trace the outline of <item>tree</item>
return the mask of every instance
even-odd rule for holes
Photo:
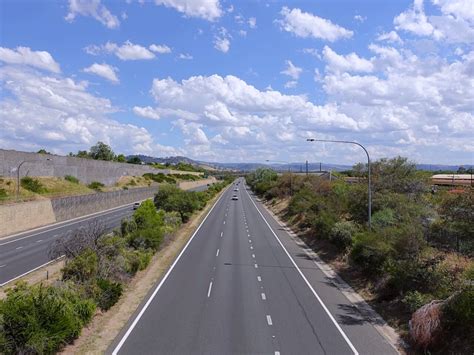
[[[80,149],[77,154],[75,156],[79,158],[90,158],[90,157],[89,153],[85,150],[81,151]],[[72,156],[74,156],[73,153]]]
[[[137,156],[132,156],[134,157],[130,157],[127,161],[127,163],[134,164],[141,164],[141,159]]]
[[[95,145],[90,148],[90,155],[93,159],[98,160],[112,161],[115,157],[115,155],[111,147],[103,142],[100,141]]]
[[[123,154],[119,154],[116,158],[117,163],[118,162],[122,162],[122,163],[126,162],[126,158]]]
[[[42,148],[43,149],[38,150],[38,152],[36,153],[41,154],[46,154],[50,155],[51,153]]]

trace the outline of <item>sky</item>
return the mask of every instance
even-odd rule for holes
[[[57,155],[87,149],[99,140],[111,145],[115,153],[151,155],[159,157],[181,155],[200,160],[224,162],[303,161],[350,164],[365,160],[365,153],[357,146],[331,143],[307,142],[307,138],[356,141],[366,146],[373,160],[401,155],[419,163],[474,164],[474,2],[470,0],[323,0],[299,1],[253,0],[238,1],[220,0],[78,0],[60,1],[0,0],[0,148],[33,151],[43,148]]]

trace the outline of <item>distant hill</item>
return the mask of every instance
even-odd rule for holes
[[[130,155],[126,158],[128,159],[135,156],[145,163],[156,163],[174,165],[181,163],[191,164],[191,165],[209,170],[223,170],[252,171],[262,167],[270,167],[279,171],[306,172],[306,162],[299,162],[287,164],[265,163],[230,163],[210,162],[194,160],[183,156],[177,156],[161,158],[138,154],[140,155]],[[351,169],[352,165],[321,163],[308,163],[308,170],[311,172],[323,170],[321,171],[342,171]],[[437,171],[457,171],[460,166],[463,166],[467,169],[473,165],[452,165],[430,164],[417,164],[416,166],[418,170]]]

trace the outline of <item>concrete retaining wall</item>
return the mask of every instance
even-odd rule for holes
[[[73,196],[53,199],[51,201],[52,206],[57,222],[63,221],[116,207],[122,205],[149,198],[152,198],[159,188],[156,187],[147,187],[143,188],[137,188],[126,190],[122,190],[107,192],[85,195]]]
[[[19,203],[0,205],[0,237],[14,234],[21,231],[30,229],[53,223],[56,221],[55,215],[50,200],[40,200],[38,201],[31,201],[23,203]]]
[[[76,177],[82,182],[88,184],[93,181],[99,181],[106,185],[111,185],[118,181],[121,176],[141,176],[146,173],[184,174],[189,172],[178,171],[167,169],[157,169],[144,165],[136,165],[132,164],[111,162],[63,156],[40,154],[0,149],[0,176],[16,177],[18,165],[23,161],[25,162],[20,169],[20,176],[46,176],[63,177],[66,175],[71,175]],[[191,172],[191,174],[200,174]]]
[[[148,198],[152,198],[159,188],[155,187],[146,187],[126,190],[122,190],[84,195],[56,198],[51,200],[31,201],[30,202],[0,205],[0,237],[6,236],[53,223],[67,220],[105,210]]]
[[[216,182],[217,180],[213,177],[210,178],[196,181],[186,181],[178,183],[178,187],[184,190],[188,190],[194,188],[204,186],[208,184],[212,184]]]

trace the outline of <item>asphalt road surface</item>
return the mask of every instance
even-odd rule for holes
[[[133,204],[129,204],[124,206],[92,215],[72,220],[54,224],[49,226],[18,234],[13,237],[9,238],[0,239],[0,287],[24,275],[41,267],[50,262],[48,254],[51,245],[55,240],[64,235],[72,232],[96,219],[104,223],[107,229],[111,230],[119,226],[122,219],[133,215]]]
[[[238,191],[233,186],[222,195],[161,281],[150,293],[108,350],[109,353],[134,354],[395,354],[395,350],[374,327],[371,319],[365,319],[341,292],[291,238],[286,232],[245,188],[243,180],[239,180]],[[231,200],[233,194],[238,196],[238,200]]]
[[[17,234],[13,237],[0,239],[0,286],[3,286],[51,262],[48,253],[53,242],[60,237],[68,233],[71,233],[81,227],[85,226],[92,221],[97,219],[104,223],[108,230],[112,230],[120,225],[121,220],[133,214],[133,204],[129,204],[123,206],[95,214],[90,216],[82,217],[72,220],[63,222]],[[207,189],[207,185],[191,189],[190,191],[203,191]]]

